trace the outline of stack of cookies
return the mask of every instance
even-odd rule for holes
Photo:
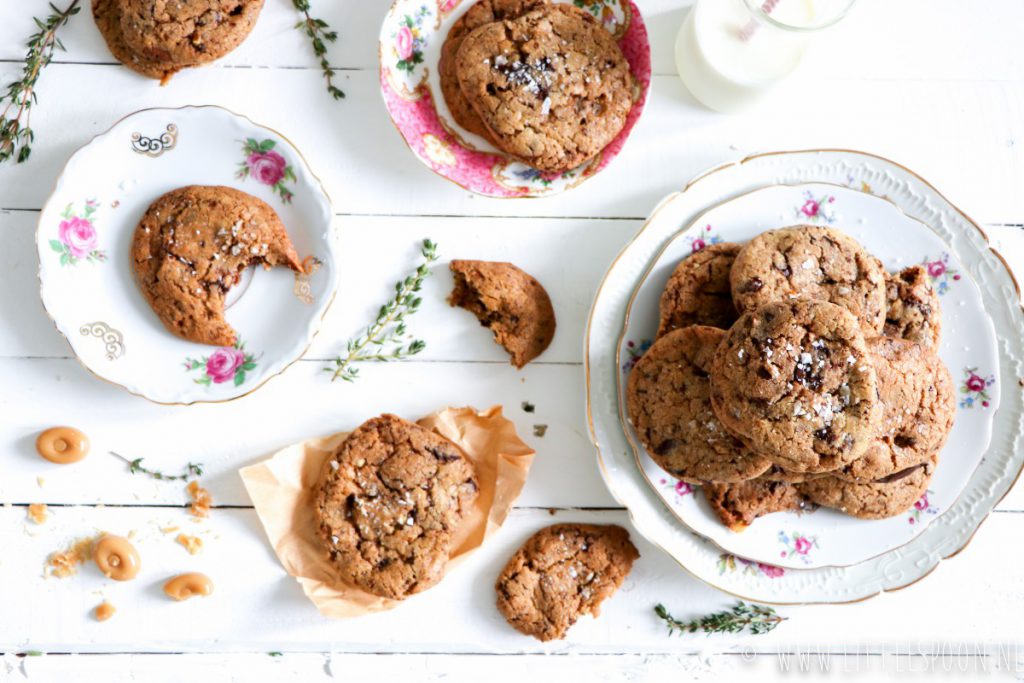
[[[953,421],[955,398],[951,375],[937,355],[942,317],[937,297],[920,265],[889,275],[879,261],[843,232],[816,226],[793,226],[763,233],[744,245],[723,243],[707,247],[678,263],[661,296],[658,338],[629,375],[627,390],[628,415],[647,452],[663,469],[680,480],[702,485],[706,498],[725,525],[739,531],[758,516],[771,512],[825,505],[859,518],[877,519],[898,515],[913,505],[927,489]]]
[[[442,48],[439,70],[443,95],[455,121],[464,128],[483,137],[507,154],[545,173],[555,174],[570,170],[599,154],[622,131],[633,102],[633,80],[628,63],[611,34],[589,13],[573,5],[542,0],[478,0],[454,24]]]

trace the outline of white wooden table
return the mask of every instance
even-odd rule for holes
[[[493,579],[514,547],[542,524],[574,520],[629,523],[599,479],[584,421],[581,351],[583,328],[596,282],[657,201],[706,167],[759,151],[824,147],[863,149],[898,161],[922,174],[981,224],[1024,282],[1024,50],[1019,49],[1024,6],[1020,0],[864,0],[808,64],[800,87],[764,111],[730,118],[701,109],[674,75],[672,40],[689,3],[684,0],[639,0],[652,36],[654,72],[651,102],[625,150],[606,171],[570,193],[544,200],[491,200],[472,195],[437,177],[413,157],[389,122],[378,91],[376,33],[389,4],[384,0],[314,0],[314,9],[342,34],[329,55],[347,99],[329,99],[289,0],[269,0],[256,28],[240,49],[212,67],[179,74],[163,89],[114,63],[85,9],[61,35],[67,48],[42,76],[33,124],[38,137],[30,163],[0,168],[0,568],[0,679],[36,678],[179,680],[194,670],[251,681],[258,673],[284,680],[364,677],[521,679],[524,675],[651,678],[727,670],[769,677],[778,672],[777,651],[852,651],[858,667],[876,666],[882,653],[947,652],[977,668],[974,645],[1024,644],[1020,615],[1024,605],[1024,486],[1010,493],[963,553],[911,588],[854,605],[781,609],[790,620],[767,637],[669,638],[651,610],[660,601],[683,617],[728,607],[733,599],[696,581],[640,537],[635,539],[643,557],[599,620],[582,619],[566,641],[542,645],[511,630],[493,607]],[[122,116],[142,107],[219,103],[285,133],[301,149],[335,201],[344,253],[340,293],[307,357],[248,398],[221,405],[162,408],[95,379],[77,363],[39,305],[34,238],[37,215],[68,155]],[[268,548],[236,470],[301,437],[345,429],[387,409],[413,418],[450,403],[486,406],[499,402],[539,453],[515,512],[496,538],[437,587],[393,611],[346,622],[321,618]],[[541,279],[553,297],[560,329],[550,350],[520,373],[470,316],[443,303],[452,282],[443,265],[435,269],[412,327],[429,345],[413,362],[363,366],[358,384],[331,383],[320,368],[364,323],[414,261],[423,236],[437,240],[443,257],[511,260]],[[44,558],[69,539],[98,531],[135,532],[149,573],[134,582],[115,586],[89,567],[67,581],[40,578]],[[189,461],[203,461],[217,507],[207,522],[188,521],[183,487],[130,475],[109,449],[175,472]],[[0,4],[0,77],[14,79],[33,17],[47,14],[44,0],[6,0]],[[68,422],[89,432],[95,449],[85,465],[51,468],[33,453],[33,439],[40,429]],[[173,605],[160,595],[160,582],[171,571],[205,570],[218,584],[214,598]],[[159,529],[179,524],[207,541],[203,553],[193,558]],[[118,606],[117,616],[100,625],[89,614],[103,595]],[[43,527],[26,522],[26,506],[47,502],[53,517]],[[536,423],[549,426],[543,438],[532,436]],[[26,650],[50,655],[18,658]]]

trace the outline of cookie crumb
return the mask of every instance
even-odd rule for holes
[[[196,555],[202,550],[203,542],[201,538],[180,533],[175,540],[181,545],[192,555]]]
[[[204,488],[200,486],[198,480],[193,480],[186,488],[193,501],[189,508],[190,513],[195,517],[200,518],[204,518],[208,517],[213,503],[212,495]]]
[[[535,424],[533,427],[533,432],[534,436],[540,438],[544,437],[549,426],[545,424]]]
[[[33,503],[28,506],[27,511],[27,515],[30,520],[36,524],[40,525],[46,522],[48,518],[48,509],[46,504],[40,503]]]
[[[531,413],[535,413],[535,405],[527,401],[523,401],[521,405],[524,412]]]
[[[94,608],[94,618],[99,622],[103,622],[111,618],[116,613],[116,608],[109,602],[105,600]]]
[[[65,551],[55,551],[48,556],[44,571],[44,576],[54,576],[58,578],[67,578],[76,574],[79,566],[90,560],[92,556],[95,537],[85,537],[74,541]]]

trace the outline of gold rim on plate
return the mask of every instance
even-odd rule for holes
[[[630,508],[608,484],[611,478],[604,462],[604,458],[594,425],[591,395],[591,374],[590,349],[591,331],[597,301],[611,273],[619,262],[665,207],[700,182],[721,171],[767,157],[825,153],[851,154],[877,160],[900,169],[920,182],[945,202],[979,233],[988,251],[994,255],[1003,266],[1016,292],[1020,309],[1024,313],[1024,303],[1021,299],[1021,288],[1006,260],[991,244],[986,233],[975,221],[924,178],[905,166],[880,155],[845,148],[820,148],[756,153],[737,160],[717,165],[699,173],[684,185],[683,189],[669,194],[660,201],[641,227],[623,247],[608,267],[597,288],[585,328],[584,351],[584,374],[586,401],[586,414],[589,438],[595,449],[597,463],[610,494],[625,509],[634,528],[640,529]],[[979,521],[963,544],[945,555],[940,555],[937,562],[911,581],[891,588],[883,588],[871,594],[850,600],[778,601],[750,597],[734,592],[698,575],[662,545],[643,533],[645,539],[664,552],[691,576],[711,587],[737,598],[780,606],[853,604],[867,600],[886,592],[894,592],[913,585],[930,575],[943,561],[957,556],[970,544],[983,524],[1019,480],[1024,467],[1023,461],[1006,489]],[[619,357],[620,337],[616,352],[616,368]],[[620,403],[616,390],[616,402]],[[620,380],[616,378],[616,389]]]

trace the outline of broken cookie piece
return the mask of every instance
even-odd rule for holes
[[[482,325],[492,330],[495,341],[506,349],[511,356],[511,363],[519,369],[541,354],[552,341],[556,327],[555,314],[548,294],[537,280],[511,263],[465,260],[453,260],[450,265],[456,283],[448,300],[452,306],[462,307],[476,315]]]
[[[775,512],[803,510],[813,508],[796,485],[780,481],[754,479],[745,482],[729,484],[707,483],[702,486],[706,500],[720,520],[730,529],[737,532],[744,530],[758,517]]]
[[[510,625],[519,631],[543,641],[564,638],[569,628],[584,614],[599,615],[600,604],[620,587],[639,555],[626,530],[616,525],[558,524],[537,531],[511,558],[496,581],[497,607]]]

